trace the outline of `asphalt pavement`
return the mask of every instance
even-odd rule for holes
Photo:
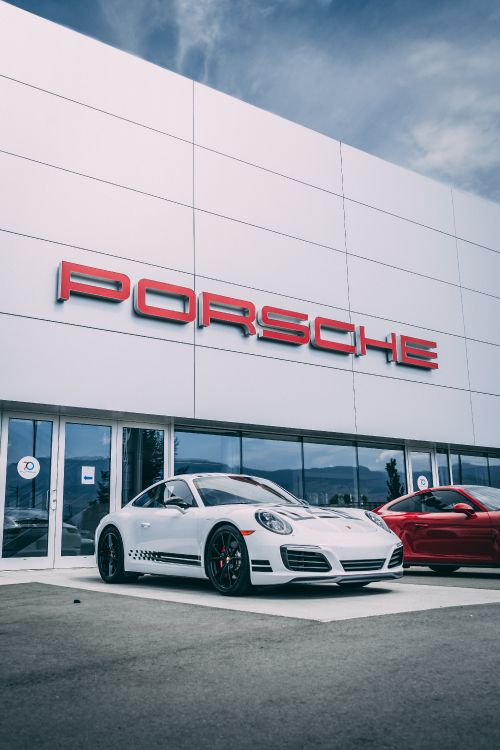
[[[498,699],[500,604],[492,603],[323,622],[186,604],[110,593],[35,583],[0,586],[0,628],[2,651],[0,673],[2,744],[4,750],[167,748],[174,750],[267,748],[349,750],[365,748],[408,750],[478,750],[500,746]],[[404,579],[412,586],[413,571]]]

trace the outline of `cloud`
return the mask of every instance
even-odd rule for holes
[[[66,0],[14,0],[18,4],[58,20],[57,13],[70,25],[73,11],[74,27],[88,31],[93,21],[97,37],[140,56],[388,160],[500,201],[500,11],[497,0],[440,0],[432,3],[419,0],[365,0],[355,3],[350,0],[90,0],[85,18],[82,4],[68,4]]]

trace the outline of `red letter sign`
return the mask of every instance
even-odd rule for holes
[[[381,349],[386,351],[388,361],[398,361],[397,342],[397,338],[395,333],[388,334],[386,341],[380,340],[370,339],[366,337],[364,326],[358,326],[356,329],[356,355],[361,356],[366,355],[367,347]]]
[[[258,321],[261,326],[265,327],[264,330],[258,333],[257,337],[297,345],[307,344],[310,339],[309,327],[294,321],[307,321],[309,315],[288,310],[273,307],[265,305],[258,314]]]
[[[408,336],[400,335],[400,354],[397,361],[402,364],[430,369],[438,369],[438,363],[429,361],[438,357],[437,352],[429,351],[436,348],[436,342],[415,338]]]
[[[174,322],[183,323],[189,323],[196,319],[196,296],[194,291],[188,288],[183,287],[147,279],[141,279],[138,283],[134,293],[134,308],[136,313],[145,316],[164,319]],[[148,305],[146,301],[146,295],[148,291],[160,293],[166,296],[180,297],[183,301],[184,311],[177,311],[166,308]]]
[[[311,343],[314,347],[347,354],[354,354],[356,350],[354,345],[339,343],[323,338],[321,334],[322,329],[326,329],[344,332],[354,332],[355,328],[353,324],[344,322],[322,317],[318,317],[314,320],[314,324],[311,323],[312,331]]]
[[[242,328],[245,335],[256,335],[256,329],[254,324],[256,312],[254,304],[252,302],[219,295],[207,292],[202,292],[199,296],[198,302],[199,306],[199,312],[198,323],[199,327],[204,327],[210,325],[213,320],[239,326]],[[214,309],[213,305],[225,308],[235,308],[241,311],[240,313],[223,310]]]
[[[126,275],[97,268],[62,261],[59,268],[57,300],[62,301],[69,299],[70,294],[77,294],[94,297],[110,301],[119,302],[126,300],[130,294],[130,279]],[[82,283],[82,279],[106,283],[110,286],[98,286],[88,283]],[[77,277],[80,281],[76,280],[72,277]]]

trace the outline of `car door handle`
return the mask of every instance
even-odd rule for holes
[[[428,524],[426,523],[416,523],[414,526],[414,528],[424,528],[428,527]]]
[[[148,528],[152,525],[148,522],[144,521],[140,524],[142,528]]]

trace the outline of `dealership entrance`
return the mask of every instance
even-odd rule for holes
[[[170,426],[126,424],[122,422],[64,417],[36,414],[4,414],[1,432],[0,467],[1,569],[89,566],[93,563],[95,530],[101,518],[109,512],[118,509],[145,486],[163,477],[170,463],[168,452]]]

